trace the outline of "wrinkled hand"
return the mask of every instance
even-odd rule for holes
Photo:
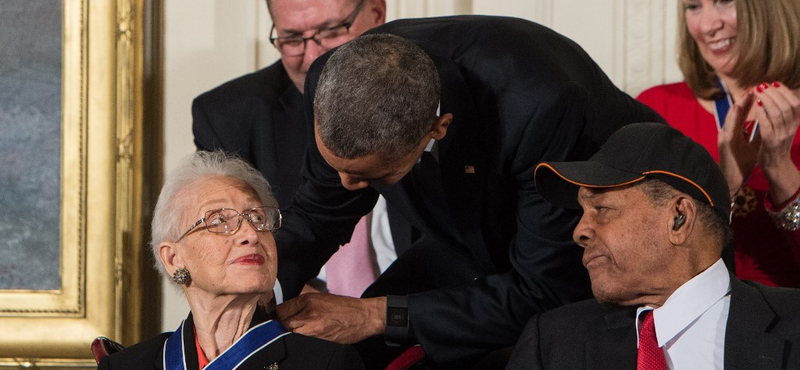
[[[752,171],[758,158],[761,139],[759,134],[751,143],[749,139],[749,135],[745,135],[745,121],[755,101],[753,92],[748,92],[730,109],[725,119],[722,130],[718,136],[719,158],[719,165],[728,183],[731,197],[735,194],[748,178]]]
[[[754,94],[756,99],[755,114],[760,126],[760,134],[762,141],[758,162],[770,184],[770,198],[777,203],[781,203],[792,196],[800,185],[800,178],[797,174],[797,170],[791,157],[791,149],[793,140],[800,124],[800,96],[779,82],[763,83],[756,87]]]
[[[386,297],[360,299],[320,293],[307,293],[276,306],[278,319],[285,327],[293,332],[345,344],[350,344],[358,342],[372,336],[384,333],[384,329],[386,306]]]

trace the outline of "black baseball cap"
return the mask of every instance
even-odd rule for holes
[[[715,208],[725,219],[729,218],[730,208],[729,187],[719,167],[705,148],[669,125],[658,123],[634,123],[623,127],[613,134],[597,153],[586,161],[564,162],[543,162],[537,165],[534,176],[537,189],[545,200],[559,207],[576,209],[580,207],[577,201],[577,192],[580,187],[597,188],[611,188],[635,183],[648,178],[654,178],[663,181],[677,190],[686,194]]]

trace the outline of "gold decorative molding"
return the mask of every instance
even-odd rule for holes
[[[0,290],[0,368],[96,368],[89,345],[96,336],[107,336],[129,345],[142,340],[143,285],[141,281],[145,264],[143,256],[143,202],[149,199],[143,184],[144,51],[146,0],[62,0],[63,16],[62,39],[62,66],[61,243],[61,287],[55,290]]]

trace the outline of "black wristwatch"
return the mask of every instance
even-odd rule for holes
[[[386,344],[392,346],[398,346],[408,338],[409,332],[409,322],[407,300],[407,296],[401,296],[387,295],[386,317],[385,334]]]

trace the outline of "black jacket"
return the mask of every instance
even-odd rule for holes
[[[228,82],[195,98],[192,105],[194,142],[199,150],[209,150],[220,149],[237,154],[260,170],[270,183],[275,196],[281,206],[288,205],[300,182],[300,170],[306,146],[307,133],[303,121],[302,96],[289,78],[282,64],[278,61],[267,68],[248,74]]]
[[[552,310],[531,319],[514,349],[508,370],[561,369],[567,370],[592,369],[635,369],[637,360],[637,342],[635,324],[636,307],[621,307],[601,304],[593,299]],[[724,345],[724,369],[800,369],[800,352],[792,348],[800,342],[800,289],[766,287],[754,282],[740,281],[731,275],[731,298]]]

